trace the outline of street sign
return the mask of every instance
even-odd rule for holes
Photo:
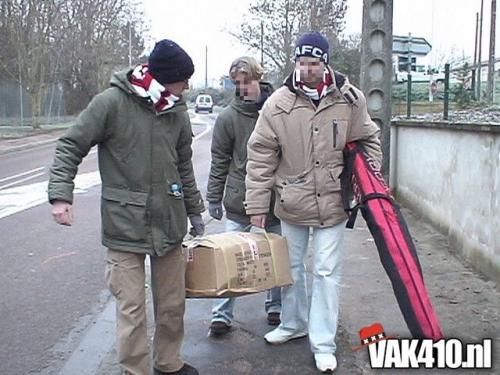
[[[426,56],[432,49],[432,46],[426,39],[421,37],[401,36],[393,36],[393,54],[403,55],[409,53],[412,55]]]

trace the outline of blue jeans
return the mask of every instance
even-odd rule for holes
[[[313,353],[335,353],[336,349],[335,338],[338,322],[340,278],[343,261],[343,246],[345,227],[345,222],[326,228],[312,227],[313,263],[312,272],[313,276],[311,302],[310,309],[308,304],[305,259],[306,261],[310,230],[309,226],[291,224],[283,221],[281,223],[283,236],[287,239],[293,280],[294,284],[282,288],[282,302],[281,323],[276,329],[282,331],[284,335],[299,332],[308,332],[311,349]]]
[[[223,322],[230,325],[234,317],[233,312],[236,299],[234,298],[227,298],[223,299],[216,299],[214,302],[212,312],[212,322],[217,321]],[[268,289],[265,304],[265,309],[266,313],[281,313],[281,288],[279,287]],[[227,232],[236,231],[244,231],[245,226],[234,221],[226,219],[225,229]],[[271,233],[281,234],[281,229],[280,225],[275,225],[265,229]]]

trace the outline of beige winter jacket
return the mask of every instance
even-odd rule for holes
[[[353,86],[340,73],[334,73],[334,84],[328,89],[329,93],[319,103],[318,107],[299,89],[293,88],[292,77],[268,99],[262,110],[248,144],[248,157],[246,183],[246,197],[245,208],[248,215],[266,214],[269,210],[269,204],[272,188],[277,192],[275,211],[276,216],[288,223],[321,227],[328,227],[338,224],[347,218],[343,208],[339,175],[343,168],[343,149],[347,142],[360,141],[372,158],[381,164],[381,153],[379,137],[379,128],[371,119],[367,112],[366,100],[361,91]]]

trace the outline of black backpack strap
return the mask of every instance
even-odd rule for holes
[[[347,212],[351,210],[351,202],[354,196],[354,192],[352,184],[352,180],[354,163],[355,152],[350,152],[345,148],[343,151],[344,166],[342,171],[340,175],[341,189],[341,194],[344,210]]]
[[[344,210],[348,216],[348,221],[346,225],[346,228],[352,229],[356,220],[358,211],[360,207],[360,203],[353,207],[350,206],[354,196],[354,192],[352,184],[353,170],[354,163],[354,159],[356,152],[349,152],[346,147],[343,151],[344,161],[344,167],[342,173],[340,174],[341,188],[341,194]]]
[[[366,196],[362,198],[361,204],[363,204],[372,199],[385,199],[391,201],[389,202],[393,202],[393,198],[390,195],[381,193],[370,193],[372,194],[367,194]]]
[[[362,205],[358,204],[357,205],[350,209],[347,223],[346,224],[346,228],[351,229],[353,229],[357,216],[358,212]]]

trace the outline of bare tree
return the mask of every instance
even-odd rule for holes
[[[293,69],[294,44],[301,32],[314,30],[322,32],[334,43],[337,39],[339,34],[343,31],[347,0],[255,0],[250,6],[248,11],[249,15],[242,23],[240,30],[229,32],[243,44],[257,50],[261,50],[261,29],[264,33],[262,38],[263,52],[267,60],[279,74],[282,80]],[[264,27],[260,28],[261,22]]]
[[[91,98],[109,84],[109,79],[112,72],[128,65],[129,44],[129,27],[131,27],[131,41],[132,61],[138,61],[144,49],[144,29],[142,25],[141,14],[129,0],[66,0],[66,28],[69,32],[67,43],[70,47],[65,55],[66,61],[61,73],[63,77],[65,85],[71,93],[68,99],[69,112],[74,113],[82,109]]]
[[[133,62],[138,60],[144,49],[144,30],[141,12],[134,0],[1,0],[0,5],[0,74],[16,81],[28,92],[31,100],[33,127],[38,128],[45,104],[48,99],[50,108],[53,95],[48,95],[48,90],[56,85],[64,84],[69,113],[74,113],[84,108],[90,99],[108,83],[112,71],[128,65],[129,43]]]
[[[352,35],[343,36],[333,43],[330,55],[330,65],[336,70],[348,76],[351,83],[359,86],[360,82],[361,58],[361,34],[354,34]]]
[[[5,0],[0,9],[0,16],[5,38],[5,43],[15,50],[15,66],[10,62],[5,62],[1,65],[11,67],[10,72],[17,70],[18,76],[30,96],[32,105],[32,124],[33,128],[39,128],[40,124],[39,120],[42,113],[43,100],[45,96],[50,75],[49,68],[53,61],[53,49],[56,36],[56,26],[60,12],[62,0],[49,0],[40,2],[31,0]]]

